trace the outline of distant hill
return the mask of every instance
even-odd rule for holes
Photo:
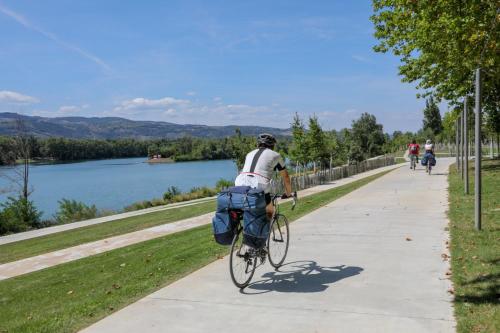
[[[94,139],[108,139],[129,138],[142,139],[165,138],[178,138],[188,136],[196,137],[219,138],[234,135],[236,128],[240,128],[243,135],[256,135],[263,132],[268,132],[280,136],[287,136],[291,135],[290,129],[283,129],[254,126],[237,126],[233,125],[227,126],[185,125],[166,122],[146,121],[136,121],[115,117],[105,117],[101,118],[95,117],[58,117],[52,118],[22,115],[14,113],[0,113],[0,135],[16,135],[16,129],[15,120],[19,118],[23,120],[29,132],[33,135],[39,137],[61,137],[79,139],[87,138]]]

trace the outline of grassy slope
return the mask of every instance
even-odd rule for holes
[[[199,204],[163,211],[150,213],[95,225],[75,229],[44,236],[21,241],[7,244],[0,246],[0,264],[17,260],[85,243],[131,232],[183,219],[208,213],[215,209],[215,201]]]
[[[451,255],[452,275],[455,291],[455,312],[458,326],[457,332],[500,332],[500,313],[499,308],[500,284],[500,160],[483,162],[482,197],[483,216],[482,221],[483,230],[479,232],[474,229],[474,186],[473,182],[474,170],[470,170],[471,180],[470,188],[472,193],[468,195],[463,195],[463,183],[460,176],[456,171],[456,167],[452,165],[449,178],[450,188],[450,208],[449,215],[451,222]]]
[[[0,282],[0,332],[74,332],[153,292],[223,256],[228,252],[228,248],[217,245],[212,238],[211,225],[202,227],[166,236],[54,267]],[[284,203],[281,207],[281,212],[287,215],[290,220],[294,220],[388,173],[384,172],[334,189],[309,196],[299,203],[294,211],[290,211],[291,203]]]

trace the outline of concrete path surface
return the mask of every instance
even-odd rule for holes
[[[119,311],[83,330],[84,333],[107,332],[295,332],[454,332],[455,324],[450,294],[446,291],[452,286],[446,275],[449,266],[447,261],[443,261],[442,254],[446,252],[447,226],[447,169],[453,159],[439,159],[433,175],[427,175],[421,166],[414,172],[406,165],[300,219],[291,225],[291,242],[286,264],[276,272],[267,264],[259,267],[250,286],[240,292],[232,283],[229,274],[228,257],[217,261]]]
[[[96,241],[67,248],[0,265],[0,280],[6,279],[61,264],[130,245],[182,231],[192,228],[211,223],[213,213],[203,215],[145,229]],[[377,173],[401,167],[401,165],[393,165],[373,170],[350,177],[341,179],[334,182],[313,187],[299,192],[299,198],[354,182],[354,181],[368,177]]]

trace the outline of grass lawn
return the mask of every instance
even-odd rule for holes
[[[228,247],[218,246],[213,239],[211,226],[207,225],[122,248],[2,281],[0,281],[0,332],[75,332],[121,308],[224,256],[229,251]],[[384,175],[387,171],[340,187],[309,196],[300,201],[295,210],[290,211],[291,202],[283,203],[280,210],[292,221]]]
[[[200,215],[214,211],[215,207],[215,200],[212,201],[163,211],[155,212],[89,226],[25,240],[7,244],[0,246],[0,264],[66,248],[82,244],[147,228]]]
[[[449,178],[450,206],[449,216],[451,223],[450,227],[451,239],[451,258],[452,276],[455,292],[455,313],[458,325],[457,332],[500,332],[500,198],[500,160],[490,161],[484,160],[482,174],[482,206],[483,210],[482,221],[482,231],[475,231],[474,226],[474,168],[470,172],[471,182],[470,187],[471,195],[463,195],[463,183],[459,174],[457,174],[455,165],[451,165]]]

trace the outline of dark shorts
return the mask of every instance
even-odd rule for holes
[[[269,205],[270,204],[272,200],[271,195],[270,193],[265,193],[266,206],[267,205]]]

